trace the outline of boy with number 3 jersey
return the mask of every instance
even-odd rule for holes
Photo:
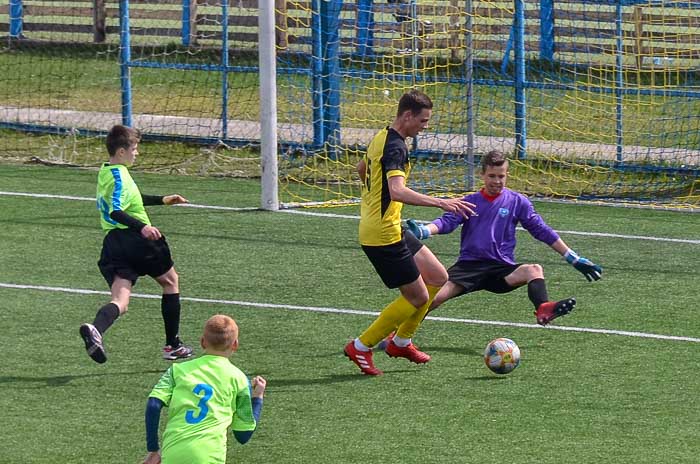
[[[149,395],[145,416],[148,454],[143,464],[223,464],[226,460],[227,438],[227,427],[232,424],[233,435],[239,443],[244,444],[251,438],[260,417],[266,380],[258,375],[252,380],[252,388],[246,375],[229,361],[229,357],[238,349],[238,327],[234,320],[224,315],[214,315],[206,322],[200,344],[205,352],[201,357],[170,366]],[[169,407],[168,420],[163,437],[163,447],[159,451],[158,430],[162,406]]]

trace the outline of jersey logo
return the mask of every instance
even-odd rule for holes
[[[509,212],[510,211],[506,208],[499,208],[498,213],[500,217],[504,217],[508,216]]]

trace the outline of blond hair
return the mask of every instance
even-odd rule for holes
[[[230,316],[219,314],[209,318],[205,324],[203,337],[209,348],[218,351],[224,351],[230,348],[234,342],[238,339],[238,327],[235,321]]]

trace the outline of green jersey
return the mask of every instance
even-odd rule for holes
[[[256,425],[252,409],[250,382],[245,374],[236,367],[225,357],[213,355],[205,355],[196,359],[172,365],[161,378],[149,396],[159,399],[169,408],[167,425],[164,432],[161,452],[163,464],[224,464],[226,459],[227,428],[233,422],[232,427],[234,431],[255,431]]]
[[[102,229],[106,232],[116,228],[125,229],[129,227],[110,218],[110,214],[114,211],[123,211],[132,217],[150,226],[151,224],[143,204],[143,200],[140,191],[131,176],[126,166],[104,163],[99,170],[97,189],[97,207],[100,212],[101,224]]]

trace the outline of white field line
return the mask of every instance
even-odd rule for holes
[[[559,230],[560,234],[603,237],[664,242],[695,244],[700,244],[700,240],[694,239],[681,239],[662,237],[630,235],[598,232],[590,232]],[[60,195],[0,191],[0,195],[58,199],[88,201],[94,202],[95,198]],[[330,213],[323,213],[292,209],[284,209],[279,212],[312,216],[334,218],[359,220],[359,216],[355,215],[345,215]],[[192,204],[175,205],[177,206],[205,209],[233,211],[253,211],[260,210],[260,208],[250,207],[232,207]],[[519,227],[518,230],[525,230]]]
[[[434,316],[427,316],[426,319],[441,322],[476,325],[487,325],[507,327],[512,327],[573,332],[579,332],[632,337],[700,343],[700,338],[667,335],[628,331],[604,329],[558,326],[551,326],[543,327],[538,325],[512,322],[455,318]],[[321,307],[251,302],[243,301],[189,297],[180,297],[184,301],[272,309],[290,310],[311,312],[368,316],[377,316],[380,312],[373,311],[326,307]],[[75,294],[110,295],[110,292],[84,289],[3,283],[0,283],[0,288],[70,293]],[[161,295],[132,293],[133,298],[161,299]]]

